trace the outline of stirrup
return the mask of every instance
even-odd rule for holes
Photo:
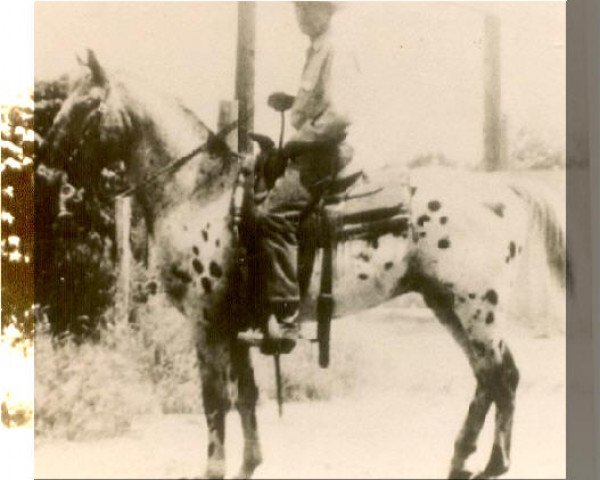
[[[299,329],[296,324],[292,327],[296,330],[287,332],[282,329],[280,324],[274,315],[270,315],[264,333],[259,330],[248,330],[238,333],[237,337],[239,341],[249,346],[254,346],[260,348],[261,353],[268,355],[281,354],[286,354],[291,352],[299,339]]]

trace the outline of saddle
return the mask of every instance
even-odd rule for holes
[[[330,323],[335,311],[334,286],[335,258],[338,244],[352,240],[374,241],[383,235],[389,234],[402,235],[409,229],[409,202],[410,198],[408,181],[386,202],[384,188],[365,184],[363,171],[359,171],[348,175],[336,172],[318,182],[319,195],[318,200],[301,220],[298,235],[298,278],[300,293],[300,319],[314,318],[314,300],[310,298],[309,291],[317,254],[321,250],[321,272],[319,293],[316,302],[317,340],[319,344],[319,365],[324,368],[329,364]],[[234,230],[242,225],[244,216],[248,214],[247,204],[261,201],[276,178],[284,172],[285,166],[278,165],[259,169],[251,160],[240,172],[233,194],[231,206]],[[293,151],[285,153],[291,157],[319,148],[329,148],[329,145],[299,143],[293,146]],[[261,135],[251,134],[251,138],[259,144],[262,153],[275,148],[271,139]],[[247,253],[243,248],[242,256]],[[362,183],[362,188],[356,188]]]

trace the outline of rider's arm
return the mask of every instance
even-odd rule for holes
[[[344,136],[348,127],[352,124],[355,112],[356,99],[360,94],[358,62],[352,52],[342,48],[333,51],[330,63],[322,73],[320,80],[323,84],[325,95],[323,109],[318,115],[311,120],[306,120],[290,140],[308,142],[319,141],[338,140]]]

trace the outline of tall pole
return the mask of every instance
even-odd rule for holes
[[[484,169],[490,171],[502,168],[502,133],[501,94],[500,35],[500,21],[496,16],[486,15],[484,25]]]
[[[252,143],[247,136],[254,128],[254,86],[255,68],[254,64],[255,56],[255,37],[256,3],[252,1],[240,1],[238,5],[238,26],[237,49],[236,78],[236,85],[235,92],[238,103],[238,148],[240,153],[252,153]]]

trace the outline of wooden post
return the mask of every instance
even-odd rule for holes
[[[115,204],[115,218],[116,232],[118,272],[116,294],[116,315],[117,321],[127,321],[129,313],[130,279],[131,259],[130,239],[131,219],[131,197],[117,197]]]
[[[237,101],[232,101],[222,100],[219,105],[219,112],[217,124],[217,131],[219,132],[236,120],[238,120],[238,105]],[[238,137],[237,130],[234,130],[228,134],[226,138],[226,143],[232,151],[238,151]]]
[[[254,85],[255,69],[254,65],[255,49],[255,34],[256,2],[250,1],[238,2],[238,27],[237,50],[236,79],[236,86],[235,91],[238,102],[238,145],[240,153],[252,153],[253,145],[248,136],[248,132],[252,131],[254,127]]]
[[[501,118],[500,146],[500,163],[501,169],[511,169],[512,166],[510,156],[508,144],[508,118],[504,113]]]
[[[500,21],[496,16],[486,15],[484,25],[484,169],[490,171],[501,168],[501,137],[502,133],[501,116],[501,76],[500,53]]]

